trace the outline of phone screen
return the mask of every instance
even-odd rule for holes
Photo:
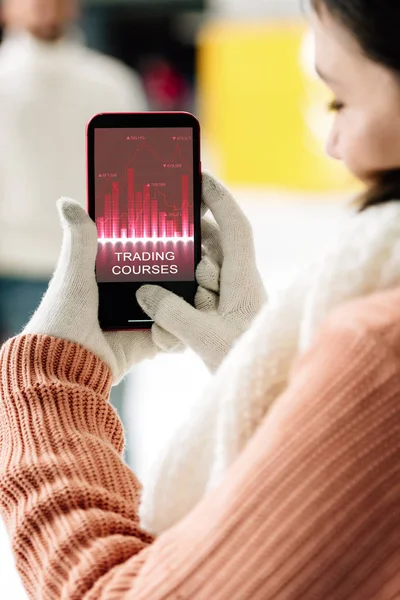
[[[94,136],[95,217],[98,232],[99,246],[96,265],[97,282],[157,282],[192,281],[195,276],[193,177],[193,130],[189,127],[172,127],[120,128],[96,128]]]

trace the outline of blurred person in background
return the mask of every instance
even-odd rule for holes
[[[139,77],[127,67],[114,59],[86,48],[75,25],[79,14],[79,0],[3,0],[1,4],[1,16],[5,29],[5,37],[0,49],[0,205],[0,340],[4,340],[20,331],[35,309],[44,293],[58,256],[61,240],[55,207],[55,199],[63,195],[75,198],[84,205],[86,201],[85,146],[85,127],[91,117],[100,112],[125,112],[146,110],[147,103]],[[113,401],[122,416],[124,386],[113,389]]]
[[[98,243],[95,225],[78,203],[63,200],[59,205],[65,238],[55,275],[41,305],[21,335],[4,344],[0,359],[0,508],[12,539],[17,565],[31,597],[88,599],[293,600],[393,600],[400,595],[400,518],[400,154],[400,14],[389,0],[312,0],[317,68],[336,96],[332,105],[337,113],[328,148],[369,188],[337,245],[276,301],[265,303],[265,292],[257,269],[250,225],[228,191],[211,176],[203,176],[203,201],[215,219],[202,219],[203,255],[197,271],[198,289],[195,308],[159,286],[145,285],[137,294],[140,305],[155,322],[152,332],[101,332],[97,312],[98,297],[94,269]],[[131,366],[162,351],[176,351],[186,344],[196,351],[211,371],[217,371],[196,414],[197,430],[187,425],[174,458],[175,506],[161,483],[158,488],[160,536],[152,537],[157,525],[139,526],[140,482],[122,462],[123,430],[107,399],[111,383],[119,381]],[[183,519],[168,527],[179,510]]]

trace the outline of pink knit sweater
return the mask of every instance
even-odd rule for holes
[[[140,486],[135,476],[122,462],[123,430],[108,400],[111,379],[108,368],[96,357],[73,343],[44,336],[20,336],[8,342],[1,352],[0,446],[0,509],[11,537],[17,565],[31,598],[77,600],[184,600],[393,600],[400,597],[400,290],[377,295],[342,308],[327,322],[312,350],[296,365],[291,382],[218,489],[206,496],[188,517],[156,540],[139,528],[137,516]]]

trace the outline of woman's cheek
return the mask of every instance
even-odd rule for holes
[[[365,122],[348,119],[347,123],[342,122],[340,142],[340,149],[343,162],[349,171],[357,178],[364,181],[370,178],[371,174],[376,168],[376,156],[374,156],[374,137],[370,135],[370,131]]]
[[[342,143],[341,153],[343,162],[346,167],[357,179],[364,180],[368,170],[367,166],[364,161],[365,153],[362,144],[358,144],[356,139]]]

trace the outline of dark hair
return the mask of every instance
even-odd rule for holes
[[[323,5],[333,18],[339,21],[357,40],[364,54],[370,59],[390,69],[399,79],[400,84],[400,0],[311,0],[312,6],[318,13]],[[400,198],[400,168],[388,171],[379,175],[375,184],[366,191],[357,201],[361,210],[373,205]]]

